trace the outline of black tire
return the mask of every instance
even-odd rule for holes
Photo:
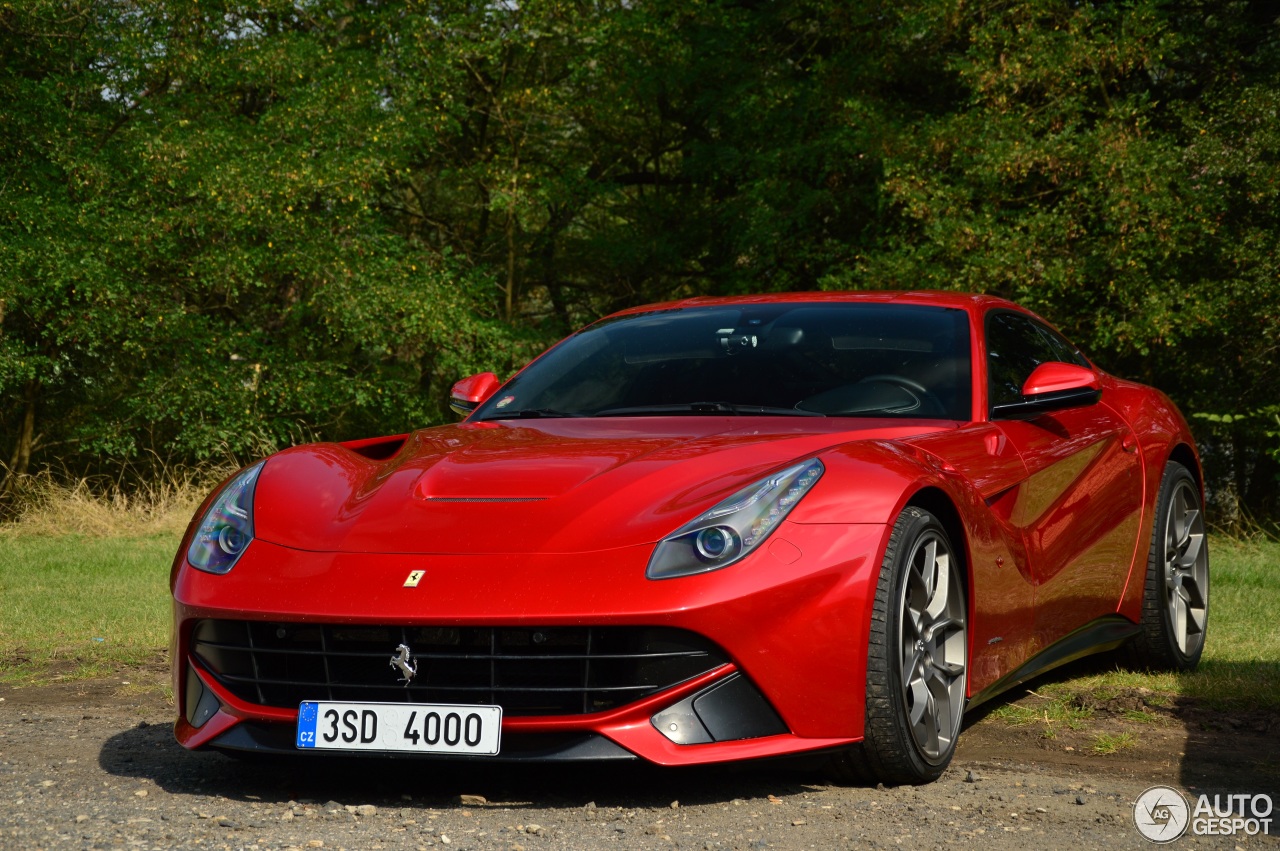
[[[967,606],[961,559],[942,525],[930,513],[910,505],[897,517],[882,564],[873,605],[867,659],[865,736],[862,744],[832,757],[831,774],[843,782],[877,780],[892,785],[929,783],[939,777],[952,760],[964,710],[967,672]],[[932,562],[933,584],[928,579]]]
[[[1140,632],[1128,646],[1129,661],[1136,668],[1157,671],[1183,672],[1193,670],[1201,658],[1207,629],[1209,594],[1209,561],[1198,483],[1186,467],[1174,460],[1166,464],[1159,491],[1145,578]]]

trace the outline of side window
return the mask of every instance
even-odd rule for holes
[[[1006,312],[994,312],[987,315],[986,328],[989,410],[991,406],[1018,402],[1021,398],[1021,388],[1037,366],[1046,362],[1059,361],[1083,365],[1083,358],[1063,339],[1041,324],[1022,314]]]
[[[1055,361],[1091,368],[1087,358],[1074,346],[1052,329],[1039,323],[1031,323],[1041,332],[1055,352]]]

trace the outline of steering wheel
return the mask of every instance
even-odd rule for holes
[[[923,396],[932,396],[933,394],[922,384],[914,380],[899,375],[889,374],[878,374],[861,378],[858,383],[879,382],[897,384],[914,392]]]
[[[907,390],[918,399],[922,406],[927,408],[931,407],[936,414],[943,414],[946,409],[937,396],[921,383],[912,379],[897,374],[877,374],[863,377],[858,384],[875,382],[895,384]]]

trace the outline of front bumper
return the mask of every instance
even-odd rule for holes
[[[661,765],[707,763],[785,755],[842,746],[862,739],[867,629],[885,526],[784,523],[760,552],[722,571],[656,582],[643,577],[651,547],[632,547],[581,554],[469,555],[310,553],[256,540],[229,575],[214,576],[183,567],[174,581],[174,685],[180,708],[175,734],[184,746],[290,752],[297,706],[269,706],[237,697],[192,654],[193,628],[204,618],[225,618],[288,623],[377,624],[453,627],[671,627],[698,634],[723,649],[727,661],[698,676],[600,713],[503,717],[503,759],[584,760],[639,758]],[[748,719],[706,733],[723,714]],[[411,571],[425,571],[416,588],[404,586]]]

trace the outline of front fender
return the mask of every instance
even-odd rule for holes
[[[1000,498],[1026,474],[1017,456],[1007,456],[1001,443],[988,440],[995,430],[979,426],[972,435],[955,432],[937,438],[920,440],[921,445],[877,442],[835,448],[819,456],[828,470],[788,519],[794,524],[876,524],[882,531],[873,559],[855,640],[866,642],[879,572],[894,523],[907,504],[919,503],[935,514],[954,513],[939,519],[952,530],[953,544],[963,552],[968,592],[970,658],[969,694],[975,694],[1016,668],[1034,652],[1034,588],[1024,539],[1001,510],[1007,501]]]
[[[937,486],[950,493],[957,483],[949,482],[941,469],[925,452],[916,453],[886,442],[870,442],[838,447],[821,454],[820,458],[826,469],[821,480],[788,517],[792,522],[804,524],[857,523],[892,524],[912,495],[926,487]]]

